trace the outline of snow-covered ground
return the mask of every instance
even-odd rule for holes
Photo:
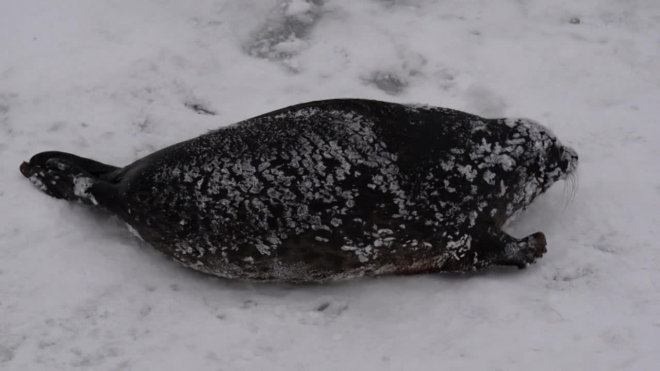
[[[656,0],[228,0],[2,0],[0,10],[0,370],[576,370],[657,370],[660,362],[660,97],[660,2]],[[128,233],[124,225],[106,214],[50,198],[33,187],[18,171],[20,163],[39,151],[58,149],[122,166],[157,149],[244,118],[303,101],[338,97],[361,97],[446,106],[488,116],[526,116],[541,121],[581,154],[579,189],[570,205],[561,182],[537,202],[509,231],[518,237],[542,230],[549,240],[549,253],[528,270],[495,270],[472,276],[427,276],[356,280],[338,284],[294,286],[223,281],[198,274],[164,258]]]

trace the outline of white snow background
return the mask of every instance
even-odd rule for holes
[[[0,11],[0,370],[581,370],[658,370],[660,357],[660,0],[333,0],[129,0],[1,0]],[[41,150],[60,150],[123,166],[155,150],[245,118],[306,100],[353,97],[434,104],[488,116],[522,116],[539,120],[580,153],[579,187],[571,204],[564,183],[557,184],[508,230],[517,237],[543,230],[549,241],[548,254],[527,270],[506,269],[465,276],[437,275],[354,280],[337,284],[296,286],[225,281],[196,273],[168,260],[128,233],[123,223],[104,213],[47,197],[20,175],[19,164]],[[217,115],[195,113],[195,104]]]

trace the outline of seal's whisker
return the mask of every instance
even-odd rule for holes
[[[563,206],[562,208],[564,212],[574,200],[577,192],[579,179],[577,172],[572,172],[574,173],[569,174],[566,179],[564,185],[562,201]]]
[[[575,171],[573,175],[574,179],[573,185],[571,202],[574,201],[577,192],[579,187],[579,172],[577,171]]]
[[[564,180],[564,185],[562,191],[562,195],[560,204],[563,212],[566,210],[568,205],[569,192],[568,190],[571,186],[571,179],[572,178],[568,177]]]

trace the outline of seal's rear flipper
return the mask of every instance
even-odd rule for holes
[[[95,177],[100,177],[105,174],[118,170],[119,168],[114,166],[105,164],[86,158],[81,157],[68,153],[56,151],[49,151],[45,152],[42,152],[32,157],[29,162],[29,165],[36,166],[44,166],[48,161],[53,159],[64,160],[73,165],[78,167],[87,173]]]
[[[90,205],[106,207],[108,200],[114,198],[116,191],[113,184],[103,179],[103,176],[118,169],[112,166],[103,164],[92,160],[61,152],[43,152],[32,157],[29,163],[25,162],[21,164],[20,169],[21,173],[40,189],[49,195],[55,198],[81,202]]]

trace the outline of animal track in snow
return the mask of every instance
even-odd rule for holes
[[[404,91],[408,85],[407,81],[396,74],[379,71],[373,73],[370,77],[364,80],[366,84],[373,85],[388,94],[393,95],[397,95]]]
[[[300,323],[319,325],[326,325],[335,320],[345,312],[349,307],[348,302],[343,301],[325,300],[313,306],[312,310],[305,313],[300,319]]]
[[[208,108],[204,105],[200,103],[187,102],[183,104],[186,106],[184,107],[186,107],[201,115],[216,115],[217,113],[212,110]]]
[[[281,3],[280,8],[275,11],[276,15],[270,19],[254,34],[253,39],[244,46],[245,51],[251,56],[276,61],[288,59],[298,54],[307,47],[307,43],[310,33],[321,18],[321,14],[323,2],[319,0],[291,0]]]
[[[553,277],[553,281],[569,282],[593,275],[595,271],[591,267],[587,266],[579,266],[567,268],[557,272]]]
[[[373,70],[369,73],[361,78],[363,83],[373,86],[390,95],[398,95],[402,93],[416,80],[425,79],[425,72],[428,62],[426,57],[422,54],[411,49],[405,45],[398,45],[395,42],[393,46],[395,58],[395,62],[387,66],[382,66]]]

